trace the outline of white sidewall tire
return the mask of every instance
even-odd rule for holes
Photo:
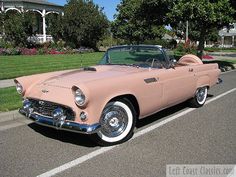
[[[205,94],[204,92],[204,99],[202,101],[198,101],[197,97],[196,99],[199,105],[203,105],[205,102],[207,97],[207,93],[208,93],[207,87],[204,87],[205,92],[204,90]]]
[[[133,124],[133,114],[130,108],[125,103],[118,101],[113,101],[115,102],[111,102],[106,105],[106,107],[111,106],[119,106],[123,108],[125,110],[128,117],[128,122],[126,128],[123,133],[119,135],[116,137],[110,137],[106,136],[100,131],[97,132],[97,135],[104,141],[110,143],[115,143],[120,141],[124,139],[129,133],[132,128]]]

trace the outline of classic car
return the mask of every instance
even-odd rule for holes
[[[207,97],[208,89],[218,82],[220,71],[217,64],[204,64],[196,55],[184,55],[176,63],[161,46],[151,45],[127,45],[123,46],[118,46],[108,49],[101,61],[98,65],[78,69],[38,74],[30,76],[20,77],[15,79],[16,91],[23,96],[23,107],[18,111],[33,120],[38,124],[55,128],[59,130],[64,130],[86,134],[90,134],[96,141],[99,145],[112,145],[124,142],[132,137],[135,126],[137,120],[144,118],[159,111],[188,100],[192,107],[200,107],[204,105]]]

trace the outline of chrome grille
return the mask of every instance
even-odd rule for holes
[[[74,120],[75,116],[74,113],[71,108],[66,107],[62,105],[55,103],[42,100],[30,99],[28,100],[32,103],[32,107],[34,110],[34,112],[45,116],[52,117],[52,113],[55,109],[60,108],[62,108],[64,111],[65,116],[66,114],[66,120]]]

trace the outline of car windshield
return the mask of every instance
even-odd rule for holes
[[[115,47],[108,49],[108,50],[105,54],[100,64],[105,65],[125,65],[143,67],[148,67],[161,68],[165,65],[166,61],[164,55],[159,47],[153,46],[117,46],[119,47]]]

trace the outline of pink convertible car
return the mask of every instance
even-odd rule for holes
[[[147,45],[134,45],[130,46],[119,46],[110,48],[106,53],[104,57],[98,65],[86,68],[48,73],[22,77],[15,79],[16,88],[18,92],[24,99],[23,106],[19,111],[40,125],[52,127],[60,130],[64,130],[87,134],[92,134],[100,145],[112,145],[126,141],[132,137],[137,119],[141,119],[164,109],[188,100],[191,105],[195,107],[200,107],[205,103],[208,90],[219,81],[218,79],[220,72],[217,64],[203,64],[199,58],[193,55],[185,55],[177,62],[171,59],[167,52],[159,46]]]

